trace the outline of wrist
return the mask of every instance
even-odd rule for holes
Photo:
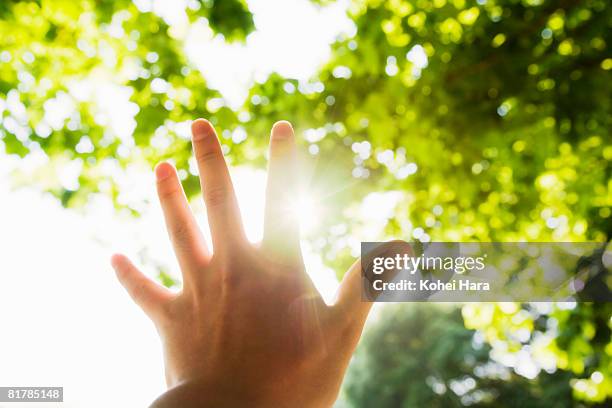
[[[273,403],[269,400],[264,401],[259,398],[241,395],[235,391],[231,392],[223,390],[218,387],[211,387],[205,384],[196,382],[182,382],[170,388],[155,400],[149,408],[232,408],[248,406],[253,408],[274,406],[278,408],[290,405],[277,400]]]
[[[282,408],[286,408],[298,406],[313,407],[327,407],[332,404],[311,401],[310,403],[301,402],[297,403],[294,397],[298,392],[295,393],[293,398],[288,396],[274,395],[245,395],[240,393],[235,390],[225,390],[219,387],[211,387],[203,383],[195,382],[183,382],[170,388],[163,394],[155,400],[149,408],[234,408],[247,406],[251,408],[267,408],[271,407]]]
[[[234,399],[227,397],[223,397],[219,392],[219,390],[213,391],[208,387],[202,384],[195,382],[183,382],[171,387],[153,402],[150,408],[210,408],[214,407],[223,408],[227,408],[240,406],[240,402]]]

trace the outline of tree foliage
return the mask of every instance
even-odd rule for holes
[[[605,1],[387,1],[355,1],[350,12],[358,30],[355,36],[336,42],[332,58],[309,85],[297,83],[299,92],[293,92],[286,79],[277,76],[252,89],[252,95],[281,95],[254,106],[254,120],[275,117],[288,110],[296,121],[318,131],[305,134],[323,161],[352,162],[352,177],[369,182],[360,184],[367,190],[399,190],[402,196],[381,237],[396,237],[438,241],[609,241],[611,232],[612,181],[610,176],[612,111],[610,103],[612,62],[610,55],[612,8]],[[527,304],[506,314],[502,305],[465,306],[465,325],[482,330],[494,347],[517,352],[535,344],[541,329],[553,339],[542,346],[559,367],[573,371],[577,378],[572,381],[576,398],[601,402],[612,396],[610,382],[610,305],[579,304],[567,311],[556,305],[544,313],[535,312]],[[521,325],[531,334],[519,341],[516,334]],[[348,236],[361,233],[353,217]],[[338,242],[332,242],[329,251],[338,251]]]
[[[343,390],[345,399],[352,407],[454,407],[467,405],[477,407],[542,407],[542,401],[547,401],[546,406],[555,407],[573,407],[569,372],[559,371],[551,374],[545,373],[530,381],[514,373],[506,367],[489,359],[490,347],[479,338],[476,331],[465,329],[460,311],[455,306],[417,303],[413,305],[387,306],[382,310],[379,319],[367,332],[351,364]]]
[[[267,132],[275,119],[284,118],[294,121],[313,164],[311,182],[329,208],[323,220],[331,239],[313,241],[328,262],[342,271],[351,257],[350,246],[356,241],[394,237],[444,241],[609,241],[612,230],[612,186],[611,169],[612,6],[605,0],[353,0],[348,12],[356,27],[355,34],[338,39],[327,62],[309,82],[272,74],[266,81],[254,84],[245,105],[236,111],[227,107],[219,93],[207,87],[205,79],[184,54],[185,35],[143,4],[129,1],[12,0],[0,2],[0,145],[7,154],[42,159],[44,166],[31,181],[54,193],[66,206],[79,207],[92,193],[111,195],[118,207],[132,207],[120,180],[133,166],[151,165],[166,157],[176,161],[189,196],[199,191],[195,171],[190,171],[189,119],[205,116],[221,128],[224,147],[230,161],[263,166]],[[601,403],[612,395],[611,306],[582,303],[539,309],[531,305],[469,305],[462,308],[466,326],[481,331],[495,352],[539,347],[554,360],[554,366],[572,373],[574,398]],[[201,24],[230,41],[243,40],[255,25],[243,0],[189,1],[183,15],[193,24]],[[360,212],[363,196],[380,191],[394,191],[393,213],[382,230],[374,233]],[[115,126],[98,96],[123,100],[122,127]],[[67,184],[60,175],[68,167],[77,169],[77,180]]]
[[[42,1],[7,1],[0,4],[0,112],[3,119],[0,129],[5,152],[23,157],[31,153],[42,152],[51,162],[47,168],[43,186],[57,195],[66,206],[83,204],[90,194],[100,192],[113,195],[124,206],[111,169],[141,161],[152,163],[171,156],[181,168],[188,168],[187,160],[190,156],[186,121],[203,115],[220,124],[236,123],[235,113],[227,108],[211,109],[208,101],[222,97],[218,93],[207,88],[204,78],[186,59],[183,47],[184,34],[172,29],[165,20],[149,9],[140,9],[130,1]],[[251,14],[241,0],[214,1],[192,1],[183,12],[189,20],[202,22],[229,39],[242,40],[254,28]],[[125,120],[121,128],[114,127],[107,112],[109,107],[100,106],[99,99],[126,101]],[[78,183],[62,184],[57,176],[68,162],[80,169]],[[197,184],[194,176],[183,175],[192,194]]]

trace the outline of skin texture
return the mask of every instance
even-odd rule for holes
[[[361,301],[359,260],[345,274],[333,305],[326,305],[305,272],[299,242],[298,214],[290,210],[297,183],[296,148],[293,127],[286,121],[276,122],[271,131],[263,242],[259,245],[250,244],[245,237],[231,180],[216,132],[208,121],[199,118],[192,125],[194,155],[197,161],[211,232],[213,252],[197,227],[174,167],[163,162],[156,167],[157,189],[168,232],[182,272],[184,288],[178,293],[173,293],[146,277],[125,255],[114,255],[111,261],[119,280],[134,300],[155,324],[163,343],[166,377],[169,390],[154,403],[152,407],[330,407],[335,400],[350,358],[359,340],[371,303]]]

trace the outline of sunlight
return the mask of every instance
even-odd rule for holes
[[[315,231],[318,226],[321,219],[321,209],[317,204],[317,200],[313,196],[311,191],[309,194],[304,194],[300,195],[294,204],[291,209],[292,214],[291,215],[296,217],[298,220],[301,232],[305,234]]]
[[[136,163],[120,174],[116,160],[104,167],[105,177],[120,186],[119,202],[142,211],[140,218],[125,220],[103,196],[88,205],[87,217],[68,212],[49,196],[42,198],[32,189],[8,193],[9,166],[48,172],[47,159],[43,154],[32,154],[17,163],[5,159],[0,165],[0,194],[4,199],[0,222],[3,226],[2,247],[19,249],[4,254],[3,265],[13,271],[0,289],[0,309],[18,308],[25,321],[6,315],[15,331],[2,339],[2,350],[16,350],[25,339],[37,339],[36,327],[24,323],[42,312],[17,291],[7,289],[27,286],[31,282],[45,282],[40,288],[55,288],[33,292],[40,303],[48,305],[44,310],[49,322],[60,324],[69,341],[60,336],[50,336],[43,347],[37,345],[36,360],[24,364],[19,354],[0,352],[4,369],[0,374],[0,384],[15,382],[64,385],[70,392],[64,405],[68,407],[87,406],[92,408],[118,406],[111,393],[93,401],[88,397],[94,393],[92,384],[104,383],[124,396],[124,407],[143,406],[164,389],[162,362],[153,357],[161,353],[152,325],[132,303],[117,281],[108,263],[109,253],[124,251],[153,279],[161,268],[180,281],[180,273],[165,232],[160,209],[155,196],[153,174]],[[329,43],[350,24],[344,13],[346,1],[332,8],[319,9],[302,0],[293,0],[291,5],[300,4],[310,12],[302,14],[299,27],[292,27],[291,37],[277,35],[287,28],[275,17],[278,7],[291,7],[277,1],[274,5],[259,1],[255,14],[260,32],[244,45],[232,45],[197,35],[197,26],[192,26],[186,47],[198,66],[209,76],[209,86],[219,88],[229,102],[240,104],[254,79],[279,70],[306,80],[327,57]],[[60,94],[45,106],[45,118],[35,132],[44,139],[63,122],[72,127],[69,111],[81,102],[93,103],[97,109],[96,122],[108,126],[108,132],[121,140],[120,156],[133,147],[132,133],[136,125],[134,118],[137,112],[126,87],[117,85],[101,70],[89,78],[70,82],[65,97]],[[262,240],[266,171],[245,166],[233,166],[232,174],[247,236],[252,243]],[[302,240],[303,259],[310,277],[326,302],[331,302],[338,287],[337,275],[322,260],[318,250]],[[311,193],[303,195],[291,206],[305,235],[321,227],[321,211],[319,198]],[[191,202],[206,240],[211,242],[203,200],[199,197]],[[6,108],[18,119],[25,108],[13,92],[6,102]],[[71,171],[62,173],[61,184],[64,188],[78,189],[78,180]],[[100,353],[88,360],[79,358],[88,352],[82,347],[116,351],[110,359],[106,353]],[[92,361],[99,370],[87,381],[73,373],[84,372]],[[8,129],[13,122],[15,135],[26,131],[18,122],[3,118],[3,125]],[[85,137],[75,149],[89,152],[91,139]],[[76,321],[88,329],[83,333],[64,322]],[[127,359],[135,363],[117,373],[114,369]],[[47,225],[44,234],[22,226]],[[152,86],[161,92],[167,84],[157,80]],[[298,47],[289,47],[301,38],[309,39]],[[106,334],[117,331],[130,335],[110,337]],[[30,248],[40,248],[35,257],[30,255]],[[174,26],[182,26],[181,22],[167,17]],[[88,265],[90,274],[82,274],[83,265]],[[63,239],[59,240],[53,231],[62,231]],[[315,22],[319,22],[319,31],[311,32]],[[210,64],[208,61],[222,59],[223,64]],[[140,378],[135,386],[129,379]],[[64,316],[61,322],[51,316]],[[342,25],[331,23],[342,20]]]

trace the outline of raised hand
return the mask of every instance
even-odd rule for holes
[[[263,242],[255,246],[246,240],[230,175],[214,128],[207,120],[199,119],[192,123],[193,148],[199,171],[214,251],[209,248],[197,226],[174,167],[166,162],[156,167],[157,189],[169,235],[182,272],[183,286],[179,293],[173,293],[147,277],[123,255],[113,255],[112,264],[120,281],[134,300],[153,321],[162,339],[165,357],[166,379],[170,390],[153,405],[160,407],[232,407],[236,406],[263,407],[329,407],[336,398],[347,364],[358,341],[371,304],[360,300],[360,265],[357,261],[345,275],[333,305],[326,305],[305,272],[299,241],[298,215],[292,207],[296,193],[297,178],[295,137],[291,125],[286,121],[276,122],[271,131]]]

